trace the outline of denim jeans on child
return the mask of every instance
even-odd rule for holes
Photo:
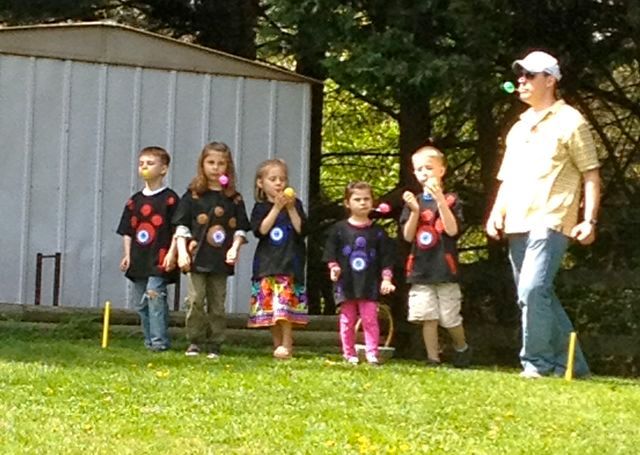
[[[148,278],[134,281],[133,292],[133,300],[140,317],[144,336],[144,343],[147,348],[155,350],[165,350],[169,348],[170,344],[168,332],[168,323],[169,313],[167,299],[167,284],[165,278],[154,276]]]
[[[570,334],[573,330],[572,324],[554,292],[554,280],[568,245],[568,237],[561,233],[550,229],[544,228],[521,234],[509,234],[509,254],[518,295],[518,304],[522,312],[522,347],[520,353],[521,364],[526,372],[537,372],[543,375],[564,375],[567,363],[567,352]],[[589,375],[589,368],[580,347],[576,346],[574,373],[576,377]]]

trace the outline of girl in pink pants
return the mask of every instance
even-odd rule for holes
[[[385,295],[395,290],[392,279],[393,256],[390,241],[385,231],[374,223],[369,217],[373,207],[373,193],[370,185],[365,182],[356,182],[348,185],[345,191],[344,204],[350,217],[335,224],[327,239],[323,259],[328,265],[337,303],[340,307],[340,331],[343,355],[346,361],[357,365],[358,359],[355,348],[355,326],[359,315],[361,319],[365,338],[367,363],[378,364],[378,352],[379,330],[377,315],[377,301],[380,294]]]

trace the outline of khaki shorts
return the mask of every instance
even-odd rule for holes
[[[448,328],[455,327],[462,324],[462,318],[460,314],[461,306],[461,291],[458,283],[442,283],[440,284],[413,284],[409,292],[408,303],[408,321],[416,323],[431,320],[438,320],[441,327]]]

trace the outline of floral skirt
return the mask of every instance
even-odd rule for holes
[[[252,282],[248,327],[266,327],[275,325],[277,321],[282,320],[288,321],[293,324],[303,325],[308,323],[308,308],[305,286],[294,283],[293,276],[277,275],[264,277]]]

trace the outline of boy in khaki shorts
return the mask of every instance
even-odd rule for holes
[[[455,350],[453,365],[460,368],[468,367],[471,359],[471,350],[466,341],[460,313],[461,305],[461,293],[459,285],[458,254],[456,244],[462,214],[460,201],[454,193],[443,193],[442,179],[446,171],[446,160],[441,151],[429,145],[418,149],[412,156],[413,173],[423,188],[423,194],[417,195],[407,191],[403,195],[405,205],[400,220],[403,237],[408,242],[412,242],[411,252],[407,259],[406,268],[407,282],[411,284],[408,302],[408,321],[422,325],[422,331],[429,364],[440,365],[440,353],[438,337],[438,325],[447,329],[452,339]]]

